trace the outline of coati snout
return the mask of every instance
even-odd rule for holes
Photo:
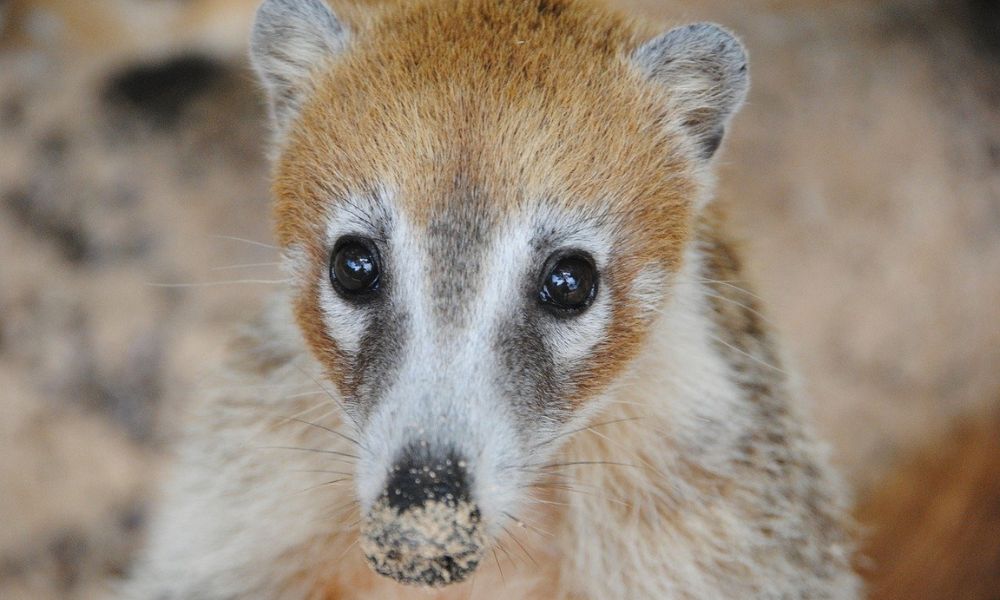
[[[478,507],[471,497],[468,463],[454,452],[432,453],[419,446],[410,446],[391,468],[384,491],[364,518],[361,534],[361,547],[368,561],[375,570],[400,582],[439,586],[462,581],[475,570],[487,548],[486,530]]]

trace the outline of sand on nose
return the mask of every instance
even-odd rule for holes
[[[387,498],[383,497],[370,510],[362,526],[361,547],[369,563],[375,571],[401,583],[439,587],[462,581],[475,570],[486,550],[487,538],[479,510],[473,503],[463,500],[429,500],[422,504],[402,511],[390,506]]]

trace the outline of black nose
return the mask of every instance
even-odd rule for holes
[[[386,495],[389,506],[401,513],[433,501],[441,502],[453,507],[460,502],[469,502],[470,494],[466,463],[453,452],[448,452],[436,457],[422,451],[418,448],[412,448],[404,452],[394,466],[386,487]]]

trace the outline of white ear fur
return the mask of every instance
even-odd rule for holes
[[[746,51],[740,41],[732,34],[720,26],[710,23],[699,23],[673,29],[646,42],[634,52],[633,60],[648,77],[667,88],[671,104],[671,115],[694,139],[703,158],[711,158],[718,148],[729,120],[745,100],[749,86]]]
[[[250,54],[251,62],[268,95],[273,122],[279,133],[284,131],[299,109],[305,97],[312,88],[314,71],[346,48],[349,31],[337,18],[324,0],[265,0],[257,11],[250,42]]]

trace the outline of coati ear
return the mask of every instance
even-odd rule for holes
[[[710,23],[698,23],[673,29],[646,42],[635,51],[633,59],[647,76],[668,89],[672,113],[695,140],[704,159],[712,158],[718,148],[729,120],[745,100],[749,86],[746,51],[740,41],[720,26]]]
[[[294,116],[312,87],[314,71],[346,48],[349,31],[337,18],[324,0],[265,0],[257,12],[251,35],[250,48],[251,63],[268,93],[272,118],[278,131],[283,131]]]

